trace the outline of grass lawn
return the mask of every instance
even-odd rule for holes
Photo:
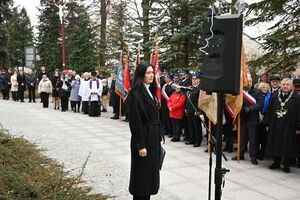
[[[63,167],[58,164],[53,160],[46,157],[42,153],[35,145],[31,144],[23,138],[17,138],[11,135],[5,130],[0,127],[0,199],[18,200],[31,199],[38,199],[45,200],[49,199],[54,200],[105,200],[109,197],[98,194],[89,194],[91,188],[84,186],[84,181],[81,180],[81,174],[76,177],[70,176],[67,172],[63,171]]]

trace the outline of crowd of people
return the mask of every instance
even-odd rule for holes
[[[245,160],[245,153],[249,152],[251,164],[256,165],[267,157],[275,159],[269,169],[279,169],[282,161],[284,172],[290,172],[290,166],[295,165],[300,166],[300,79],[283,78],[279,75],[273,75],[263,74],[258,83],[254,84],[252,78],[248,74],[248,86],[244,88],[243,97],[243,106],[240,114],[241,126],[240,159]],[[12,100],[18,102],[24,102],[24,90],[28,90],[29,103],[36,102],[36,86],[44,109],[48,108],[50,99],[55,110],[67,111],[70,107],[73,112],[87,114],[92,117],[100,116],[102,112],[107,112],[107,107],[112,105],[114,114],[110,119],[118,119],[123,115],[127,116],[124,121],[128,121],[128,114],[126,110],[126,101],[122,103],[122,110],[120,114],[120,96],[115,93],[116,76],[113,72],[109,78],[104,77],[96,71],[86,72],[79,75],[74,71],[69,70],[61,72],[55,70],[52,75],[42,66],[39,72],[35,74],[30,69],[25,76],[24,71],[2,69],[0,76],[0,88],[4,99],[8,100],[11,92]],[[169,72],[162,72],[160,81],[161,95],[160,117],[165,137],[169,137],[172,142],[184,141],[186,145],[198,147],[203,144],[203,139],[207,134],[202,133],[203,127],[202,122],[208,125],[208,119],[198,106],[199,95],[201,88],[201,79],[202,75],[200,71],[191,73],[187,70],[182,70],[176,75]],[[228,111],[224,109],[225,122],[224,127],[224,151],[231,153],[235,151],[237,138],[236,127]],[[212,134],[217,130],[212,125]],[[237,160],[239,156],[234,156],[231,160]],[[188,90],[181,89],[188,88]]]

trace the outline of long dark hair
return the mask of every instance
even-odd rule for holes
[[[135,71],[134,76],[132,83],[131,91],[134,92],[135,92],[141,89],[143,85],[144,78],[148,67],[152,67],[154,72],[154,67],[150,64],[138,64]],[[149,90],[154,96],[157,85],[155,81],[155,79],[150,85]]]

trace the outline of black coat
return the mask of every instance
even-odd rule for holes
[[[141,196],[158,194],[157,193],[159,189],[160,177],[159,173],[160,157],[161,126],[160,124],[158,107],[156,103],[152,99],[143,86],[139,91],[130,92],[128,98],[128,114],[129,124],[131,132],[131,166],[130,181],[129,190],[131,194]],[[143,157],[139,156],[139,150],[144,148],[148,149],[147,150],[147,156]]]
[[[20,75],[17,75],[18,89],[18,91],[25,91],[26,89],[26,78],[24,74],[22,75],[18,74]]]
[[[59,91],[58,83],[60,82],[60,77],[58,76],[53,76],[51,79],[51,81],[53,89],[52,93],[52,97],[59,97],[58,91]]]
[[[247,121],[247,125],[252,126],[258,126],[259,124],[259,112],[261,109],[264,103],[264,97],[262,93],[259,89],[252,87],[249,91],[248,93],[256,100],[256,104],[252,105],[251,104],[251,103],[244,99],[243,100],[243,109],[241,114],[244,116],[246,121]],[[247,113],[243,112],[245,108],[249,108],[249,112]]]
[[[196,109],[197,107],[197,111],[200,112],[200,109],[198,107],[198,102],[200,90],[200,83],[199,85],[195,87],[193,85],[193,90],[189,92],[188,93],[189,96],[191,101],[195,107]],[[185,107],[188,114],[194,114],[195,112],[194,108],[193,107],[187,98],[186,102],[186,106]]]
[[[269,127],[269,131],[266,150],[266,154],[272,156],[277,156],[285,158],[293,158],[297,156],[296,153],[296,130],[300,130],[300,98],[298,94],[294,93],[283,108],[288,110],[287,114],[280,118],[277,118],[276,111],[280,109],[280,103],[278,99],[278,91],[272,95],[265,118],[265,122]]]
[[[60,79],[57,83],[57,85],[59,97],[69,97],[70,95],[70,84],[66,79],[65,84],[67,85],[68,89],[64,89],[62,88],[63,84],[63,81],[61,80]]]
[[[161,100],[161,104],[162,118],[161,118],[164,125],[170,121],[169,116],[169,110],[167,106],[167,100],[162,96]],[[172,96],[170,95],[176,90],[174,89],[173,89],[171,85],[167,84],[165,87],[165,92],[168,97]]]
[[[27,88],[29,89],[30,88],[34,88],[36,85],[37,79],[36,81],[36,77],[33,73],[32,75],[27,75],[25,76],[26,84]]]

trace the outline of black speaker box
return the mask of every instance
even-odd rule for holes
[[[214,37],[209,40],[209,46],[205,50],[208,54],[204,56],[203,76],[201,84],[202,90],[209,92],[221,92],[235,95],[239,94],[240,82],[241,58],[242,38],[242,34],[243,18],[241,14],[235,15],[213,16],[213,29]],[[207,38],[211,36],[210,27],[211,24],[207,23],[204,26],[204,38]]]

